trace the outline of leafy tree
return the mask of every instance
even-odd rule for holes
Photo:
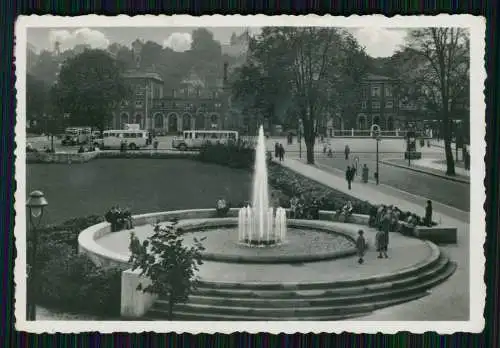
[[[140,284],[137,290],[150,293],[166,296],[169,302],[169,309],[168,316],[171,321],[173,314],[173,309],[175,304],[187,301],[189,295],[196,284],[198,267],[203,264],[201,257],[201,253],[204,249],[201,242],[206,238],[199,239],[194,239],[194,245],[190,247],[185,246],[183,242],[181,230],[177,228],[177,223],[175,220],[171,225],[167,225],[163,227],[155,226],[154,234],[141,244],[138,238],[132,233],[130,239],[130,243],[129,248],[131,252],[131,256],[129,261],[132,265],[132,270],[140,269],[140,275],[151,279],[151,284],[145,287]]]
[[[468,104],[470,79],[469,74],[469,54],[470,50],[468,33],[465,28],[431,28],[410,30],[407,40],[407,48],[412,53],[404,65],[408,83],[414,86],[412,89],[414,98],[423,100],[428,109],[435,112],[440,118],[442,126],[442,134],[445,145],[445,154],[447,166],[446,175],[455,175],[455,165],[451,147],[452,135],[452,118],[459,108]]]
[[[41,51],[36,60],[36,64],[31,68],[30,72],[33,76],[49,85],[53,85],[57,79],[57,75],[59,71],[60,59],[51,52],[46,50]]]
[[[76,126],[89,126],[94,127],[102,131],[111,117],[114,105],[129,96],[130,90],[123,79],[119,68],[115,60],[105,51],[92,49],[84,52],[72,58],[67,59],[61,69],[58,80],[52,91],[52,98],[61,116],[65,113],[70,113],[70,124]]]
[[[49,106],[48,93],[49,89],[47,85],[44,81],[38,79],[34,76],[28,73],[26,79],[26,112],[28,120],[35,120],[39,121],[42,116],[47,110]]]
[[[236,98],[241,100],[243,95],[248,94],[256,107],[267,108],[269,103],[274,104],[274,110],[279,110],[284,115],[294,114],[302,122],[307,152],[307,162],[314,165],[314,146],[320,127],[325,123],[328,111],[336,110],[345,111],[350,107],[350,101],[355,100],[351,94],[351,88],[355,90],[366,69],[367,63],[366,54],[353,37],[345,31],[334,28],[310,27],[304,28],[282,27],[265,27],[257,38],[250,41],[250,58],[247,64],[253,64],[254,68],[243,68],[239,71],[241,80],[234,85]],[[262,90],[248,93],[253,88]]]

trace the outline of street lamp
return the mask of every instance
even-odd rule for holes
[[[36,282],[37,264],[36,260],[38,237],[37,229],[39,226],[43,216],[44,210],[48,203],[44,196],[43,192],[39,191],[32,191],[26,204],[26,205],[29,210],[32,236],[32,244],[30,249],[28,266],[29,268],[28,276],[27,299],[27,319],[32,321],[36,320],[36,303],[34,300],[34,295],[36,292],[37,286]]]
[[[375,175],[376,185],[379,185],[379,143],[381,139],[380,136],[380,128],[377,124],[373,124],[371,128],[372,137],[376,140],[376,170]]]

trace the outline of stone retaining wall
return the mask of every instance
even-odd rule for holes
[[[98,150],[93,152],[75,153],[70,153],[62,152],[56,153],[34,152],[26,152],[26,159],[27,163],[51,163],[62,164],[83,163],[87,162],[99,156]]]

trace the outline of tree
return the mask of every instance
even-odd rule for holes
[[[136,290],[166,296],[169,302],[169,311],[168,315],[170,320],[172,319],[174,304],[186,302],[190,293],[196,284],[198,267],[203,264],[201,257],[201,253],[204,249],[201,243],[205,238],[199,240],[195,238],[193,246],[189,247],[183,244],[182,231],[177,228],[177,223],[175,220],[171,225],[167,225],[163,227],[156,225],[153,235],[141,243],[133,233],[131,234],[129,250],[131,251],[131,256],[129,261],[132,265],[132,270],[140,269],[140,275],[146,277],[151,280],[151,284],[144,287],[141,282]]]
[[[319,129],[325,122],[328,110],[347,108],[346,96],[350,97],[348,89],[359,82],[364,73],[366,64],[364,51],[348,32],[335,28],[309,27],[300,28],[294,27],[264,27],[260,35],[250,41],[250,58],[248,64],[254,64],[260,72],[260,77],[256,79],[257,74],[251,70],[254,78],[244,74],[245,70],[240,70],[242,80],[235,85],[236,93],[241,98],[242,91],[254,88],[264,88],[265,90],[254,92],[256,105],[260,104],[265,97],[274,98],[275,105],[281,106],[284,115],[289,115],[291,110],[302,123],[307,151],[307,163],[314,164],[314,144]],[[245,80],[250,85],[244,88]]]
[[[49,106],[48,93],[49,89],[47,85],[44,81],[38,79],[33,75],[28,73],[26,77],[26,115],[28,121],[35,120],[39,122],[43,114],[47,112]]]
[[[58,115],[70,114],[69,124],[76,126],[87,126],[94,127],[102,131],[112,116],[112,111],[115,105],[129,96],[130,90],[123,78],[116,62],[107,52],[100,50],[87,50],[82,53],[66,60],[61,69],[58,80],[51,93],[53,101],[59,111]]]
[[[447,166],[446,175],[455,175],[455,165],[451,147],[452,137],[452,117],[458,105],[468,104],[469,86],[470,81],[469,72],[469,55],[470,51],[469,42],[469,35],[467,29],[459,28],[431,28],[410,30],[407,40],[407,48],[415,54],[413,60],[408,60],[406,66],[407,82],[414,86],[415,98],[421,98],[425,101],[426,107],[433,111],[440,116],[442,127],[442,134],[445,145],[445,154]]]

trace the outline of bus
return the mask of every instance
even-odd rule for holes
[[[204,146],[209,145],[235,143],[238,141],[238,131],[220,130],[187,130],[189,131],[184,131],[182,137],[176,137],[172,142],[172,147],[179,150],[183,151],[189,149],[198,149]]]
[[[71,128],[66,128],[62,141],[62,145],[69,146],[79,145],[88,143],[90,139],[91,135],[91,127],[73,127]]]
[[[107,130],[103,132],[103,148],[106,149],[121,148],[121,144],[125,143],[127,147],[132,150],[147,146],[148,132],[143,130]]]

